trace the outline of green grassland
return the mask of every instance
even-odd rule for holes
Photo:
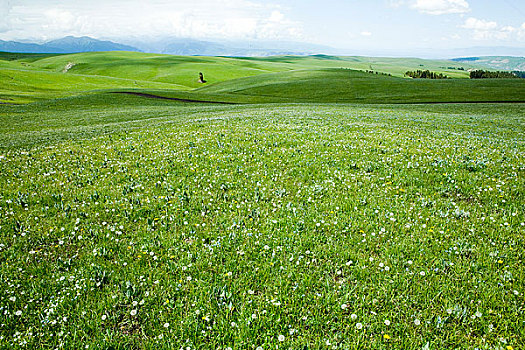
[[[403,77],[405,73],[410,70],[429,70],[442,73],[452,78],[468,78],[469,74],[466,70],[476,67],[476,65],[461,63],[445,60],[428,60],[416,58],[399,58],[377,57],[347,56],[343,57],[320,55],[315,55],[308,57],[297,57],[291,56],[268,58],[244,58],[245,60],[252,61],[288,63],[288,64],[299,65],[303,69],[334,68],[344,68],[365,71],[371,71],[391,74],[398,77]]]
[[[94,53],[73,55],[0,54],[0,226],[0,349],[9,349],[303,349],[485,349],[508,350],[525,348],[524,294],[525,174],[525,93],[522,79],[473,81],[466,79],[435,81],[405,79],[395,74],[423,63],[438,68],[444,63],[433,61],[325,57],[197,58],[129,53]],[[365,73],[367,63],[380,72],[380,63],[388,75]],[[200,70],[210,82],[203,86],[194,82]],[[77,63],[66,73],[61,72],[71,61]]]
[[[83,94],[90,91],[125,88],[142,88],[175,89],[186,90],[185,86],[179,86],[172,84],[167,84],[152,82],[146,82],[121,78],[117,78],[101,76],[72,75],[45,71],[4,68],[0,68],[0,78],[2,82],[0,85],[0,94],[2,102],[15,102],[19,103],[28,102],[32,102],[40,100],[47,100],[75,95]]]
[[[525,346],[523,252],[525,225],[525,131],[523,104],[407,105],[282,104],[270,105],[207,105],[102,93],[17,106],[0,105],[0,234],[0,343],[5,348],[107,348],[274,349],[281,348],[304,349],[518,349]]]
[[[359,71],[340,69],[326,69],[324,70],[305,70],[262,75],[255,77],[232,80],[198,89],[197,92],[233,93],[241,96],[259,96],[269,101],[278,100],[313,102],[392,103],[451,102],[502,101],[525,101],[525,82],[520,79],[491,80],[481,80],[451,79],[435,81],[424,79],[405,79],[394,77],[377,75]]]
[[[450,76],[464,78],[468,77],[468,72],[455,69],[448,69],[449,67],[460,68],[466,65],[450,61],[441,61],[413,59],[351,57],[339,57],[318,55],[305,57],[293,56],[287,56],[264,58],[191,57],[127,52],[84,53],[46,57],[36,60],[30,57],[32,67],[61,72],[68,63],[76,64],[70,69],[71,73],[120,77],[148,81],[179,84],[194,88],[199,86],[196,77],[196,72],[202,70],[206,72],[205,77],[212,82],[217,82],[266,73],[303,69],[334,68],[346,68],[358,70],[371,70],[390,73],[402,77],[407,70],[414,69],[428,69],[445,73]],[[21,62],[30,63],[22,58]]]
[[[369,102],[376,103],[403,102],[401,96],[408,96],[407,102],[427,102],[428,98],[443,101],[464,101],[492,100],[499,95],[505,96],[505,100],[523,100],[523,83],[499,81],[484,85],[479,82],[471,82],[459,78],[469,78],[466,70],[475,66],[457,62],[414,59],[317,56],[300,57],[291,56],[260,58],[187,57],[127,52],[104,52],[61,55],[29,54],[0,54],[0,103],[26,103],[40,100],[74,96],[111,89],[155,90],[162,95],[187,96],[190,89],[195,99],[213,100],[229,102],[238,101],[242,103],[303,101],[308,102]],[[427,69],[445,74],[456,79],[446,82],[419,82],[409,83],[409,79],[403,79],[404,71],[417,69]],[[322,82],[323,95],[319,96],[312,90],[312,83]],[[203,72],[208,83],[204,89],[197,81],[198,72]],[[368,70],[393,76],[361,76]],[[239,93],[237,85],[245,89],[245,93]],[[208,95],[221,90],[221,96]],[[385,96],[393,96],[394,93],[399,96],[384,100]],[[253,93],[253,88],[263,91]],[[346,80],[355,78],[356,82]],[[262,84],[269,85],[265,89]]]

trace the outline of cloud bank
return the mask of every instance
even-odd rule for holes
[[[390,5],[393,7],[409,6],[411,8],[421,13],[432,15],[459,14],[466,13],[470,11],[470,7],[469,3],[465,0],[390,0]]]
[[[288,19],[281,7],[263,2],[256,2],[245,0],[195,0],[191,2],[176,0],[117,0],[109,2],[104,0],[78,1],[46,0],[19,0],[15,5],[7,0],[0,0],[0,39],[9,39],[28,38],[44,40],[70,35],[87,35],[102,38],[129,36],[152,37],[164,37],[171,36],[196,38],[259,39],[300,39],[302,35],[301,24]]]
[[[456,14],[466,13],[470,11],[470,7],[468,2],[464,0],[417,0],[411,7],[423,13],[433,15]]]
[[[511,26],[502,26],[495,22],[471,17],[466,19],[465,23],[461,27],[468,30],[472,31],[472,36],[474,40],[506,40],[511,38],[515,34],[519,39],[523,39],[525,36],[525,23],[519,28]]]
[[[9,13],[11,8],[11,4],[9,0],[0,0],[0,33],[9,29]]]

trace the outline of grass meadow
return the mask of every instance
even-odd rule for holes
[[[92,53],[69,55],[0,54],[0,349],[183,349],[187,350],[352,349],[479,349],[512,350],[525,348],[524,288],[525,178],[525,84],[523,79],[468,81],[469,64],[447,61],[329,56],[252,58],[186,57],[132,53]],[[404,71],[427,68],[457,78],[438,81],[403,79]],[[196,82],[199,71],[210,81],[204,86]]]
[[[224,106],[188,104],[120,95],[93,95],[18,106],[0,106],[0,233],[0,345],[7,349],[316,349],[517,349],[525,347],[523,250],[525,226],[525,130],[523,104],[408,105],[281,104]]]
[[[448,61],[395,58],[340,57],[318,55],[305,57],[285,56],[262,58],[191,57],[125,52],[96,52],[62,55],[0,53],[0,103],[19,104],[122,89],[153,90],[160,94],[168,94],[177,97],[192,94],[196,99],[244,103],[293,103],[297,102],[340,103],[464,102],[485,101],[524,101],[525,84],[518,79],[502,81],[469,81],[468,69],[475,67],[468,63]],[[429,69],[457,79],[437,82],[403,79],[406,70]],[[197,82],[198,72],[203,72],[208,84],[204,85]],[[372,70],[374,74],[363,73]]]

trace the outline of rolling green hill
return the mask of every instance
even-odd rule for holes
[[[252,96],[258,96],[269,101],[337,102],[368,103],[465,102],[494,101],[523,101],[525,97],[525,81],[518,79],[498,80],[492,79],[476,80],[456,79],[440,80],[436,81],[423,79],[406,79],[343,69],[327,69],[323,70],[308,70],[269,74],[256,77],[238,79],[212,85],[197,90],[198,92],[215,93],[222,93]]]
[[[60,98],[78,94],[83,94],[89,91],[104,89],[133,88],[150,88],[187,90],[187,87],[180,85],[112,77],[75,74],[66,74],[52,71],[35,69],[34,67],[19,67],[20,64],[0,61],[0,102],[5,102],[21,103],[44,99]]]
[[[344,57],[319,55],[305,57],[295,56],[287,56],[263,58],[244,58],[244,60],[262,62],[286,63],[294,65],[298,69],[340,68],[345,68],[364,71],[371,71],[390,74],[394,76],[403,77],[405,73],[410,70],[429,70],[442,73],[452,78],[469,78],[467,70],[471,68],[475,68],[478,66],[467,63],[461,63],[445,60],[428,60],[416,58],[399,58],[377,57],[347,56]]]
[[[132,52],[104,52],[100,53],[86,53],[48,57],[31,63],[31,67],[56,72],[63,72],[68,63],[71,67],[67,74],[97,75],[182,85],[188,88],[195,88],[200,86],[198,80],[198,72],[204,72],[205,79],[211,82],[222,81],[265,73],[289,70],[295,68],[290,65],[279,64],[268,62],[253,62],[239,59],[215,57],[196,57],[147,54]]]
[[[280,56],[265,58],[244,58],[177,56],[139,53],[135,52],[103,52],[101,53],[86,53],[48,57],[32,62],[34,67],[61,72],[69,63],[73,64],[70,73],[100,75],[179,84],[194,88],[199,87],[196,77],[198,72],[204,72],[207,80],[211,82],[218,82],[242,77],[251,76],[272,72],[278,72],[301,69],[338,68],[347,68],[359,70],[371,70],[388,73],[401,77],[407,70],[422,69],[427,69],[444,73],[451,77],[468,78],[468,73],[458,69],[471,66],[449,61],[436,61],[408,58],[378,58],[356,57],[340,57],[319,55],[313,56]]]
[[[320,55],[303,57],[295,56],[282,56],[262,58],[194,57],[175,56],[132,52],[95,52],[63,55],[0,53],[0,103],[21,103],[110,90],[130,90],[136,93],[147,93],[171,98],[242,103],[289,102],[336,102],[369,103],[436,102],[520,101],[524,99],[523,81],[485,81],[473,82],[466,79],[456,79],[444,81],[414,80],[403,78],[404,71],[421,69],[444,73],[449,77],[468,78],[468,69],[476,66],[464,63],[408,58],[339,57]],[[197,82],[198,72],[203,72],[208,84],[204,85]],[[370,74],[365,71],[372,71],[377,74]]]

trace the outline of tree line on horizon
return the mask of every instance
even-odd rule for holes
[[[515,71],[511,72],[507,71],[495,71],[475,70],[470,72],[470,79],[497,79],[520,78],[525,78],[525,71]],[[415,79],[452,79],[446,75],[442,73],[433,72],[428,70],[417,70],[415,71],[406,71],[404,75]]]
[[[473,79],[491,79],[498,78],[496,79],[514,78],[518,78],[523,77],[523,72],[518,72],[498,71],[475,70],[470,72],[470,78]],[[517,74],[517,73],[521,73],[522,74]]]
[[[405,76],[408,76],[415,79],[449,79],[449,77],[441,73],[438,73],[427,70],[417,70],[415,71],[409,71],[405,72]]]

